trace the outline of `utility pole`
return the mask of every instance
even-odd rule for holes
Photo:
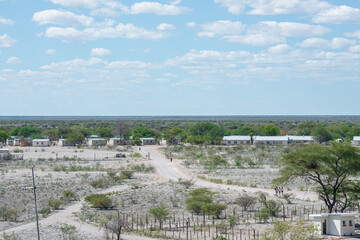
[[[37,207],[36,196],[36,188],[35,184],[34,171],[34,167],[32,167],[32,172],[33,188],[34,195],[35,211],[36,220],[37,230],[38,240],[40,240],[39,226],[38,219]]]

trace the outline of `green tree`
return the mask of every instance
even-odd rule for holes
[[[223,211],[227,208],[227,205],[215,203],[207,203],[203,205],[202,204],[201,209],[202,211],[207,213],[208,215],[212,215],[219,219],[222,212]]]
[[[312,135],[317,142],[321,143],[329,141],[333,139],[332,135],[331,134],[325,127],[321,126],[318,127],[317,127],[312,131]]]
[[[149,214],[151,214],[154,218],[158,220],[160,225],[160,229],[162,229],[162,225],[163,221],[164,221],[168,218],[170,214],[167,208],[163,206],[159,207],[153,208],[149,210]]]
[[[112,201],[109,197],[104,194],[91,194],[85,198],[85,201],[90,203],[94,208],[104,209],[108,209],[113,207],[112,202]]]
[[[318,185],[316,190],[321,200],[323,200],[327,207],[329,213],[336,211],[342,211],[342,209],[336,209],[337,205],[346,199],[342,190],[346,189],[346,185],[351,178],[357,176],[360,172],[360,157],[358,149],[347,143],[340,143],[332,142],[331,146],[313,145],[309,145],[304,147],[298,148],[294,151],[284,155],[280,161],[281,170],[280,171],[281,177],[276,180],[277,183],[281,183],[298,178],[307,179]]]
[[[32,126],[25,126],[21,127],[18,127],[13,129],[11,133],[12,136],[16,136],[29,137],[32,135],[39,134],[41,134],[41,130]]]
[[[232,135],[245,135],[252,136],[256,134],[256,131],[252,128],[249,126],[243,126],[240,128],[235,129],[232,131]]]
[[[279,135],[280,131],[279,128],[274,125],[266,124],[268,125],[263,126],[261,130],[262,135],[267,136],[275,136]]]
[[[213,192],[205,188],[200,188],[198,189],[192,190],[188,195],[188,196],[185,201],[186,205],[186,209],[195,213],[195,214],[199,214],[203,211],[202,206],[206,204],[212,203],[213,199]]]
[[[300,136],[307,136],[311,135],[312,131],[318,126],[316,123],[312,122],[306,122],[299,124],[297,127],[297,134]]]
[[[80,131],[76,130],[71,130],[66,136],[66,141],[72,144],[80,144],[84,141],[85,137],[84,136]]]
[[[0,130],[0,142],[5,142],[10,136],[11,135],[7,132],[3,130]]]

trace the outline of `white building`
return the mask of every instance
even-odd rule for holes
[[[156,142],[155,138],[140,138],[140,141],[141,139],[143,145],[155,145],[156,143]]]
[[[124,139],[122,138],[110,138],[107,144],[110,146],[115,146],[122,145],[124,143]]]
[[[312,136],[294,136],[291,135],[287,136],[289,139],[290,144],[291,142],[300,143],[310,143],[314,142],[314,140]]]
[[[6,140],[6,145],[11,146],[20,146],[20,138],[16,136],[11,136],[10,138]]]
[[[223,139],[222,143],[225,145],[251,145],[251,136],[224,136]]]
[[[35,147],[47,147],[51,146],[51,141],[48,139],[33,139],[32,142],[32,146]]]
[[[10,150],[8,149],[0,149],[0,160],[10,158]]]
[[[352,144],[355,146],[360,146],[360,136],[354,136],[353,139]]]
[[[289,140],[288,136],[254,136],[253,139],[253,143],[256,145],[281,145],[285,146],[288,145]]]
[[[311,215],[309,216],[314,218],[314,225],[320,235],[326,235],[347,236],[351,236],[355,235],[355,218],[360,215],[359,214],[353,213],[329,213],[325,214],[317,214]]]
[[[108,143],[107,142],[105,139],[101,138],[91,138],[89,139],[88,140],[88,145],[91,146],[104,146]]]

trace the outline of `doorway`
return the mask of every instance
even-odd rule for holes
[[[325,234],[326,236],[326,219],[325,219],[322,225],[322,230],[324,231],[322,231],[324,236]]]

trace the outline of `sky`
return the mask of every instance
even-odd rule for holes
[[[317,0],[99,0],[0,0],[0,116],[57,115],[93,116],[190,115],[360,115],[360,0],[321,1]]]

